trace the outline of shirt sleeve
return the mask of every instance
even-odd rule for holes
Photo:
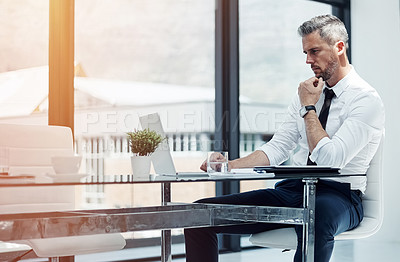
[[[320,165],[334,166],[337,167],[342,168],[348,163],[371,141],[377,137],[380,137],[384,126],[384,109],[381,100],[377,94],[370,92],[365,92],[354,98],[349,104],[348,116],[335,134],[330,138],[326,137],[320,140],[310,156],[310,159]]]
[[[292,102],[288,108],[285,120],[275,133],[272,139],[257,149],[263,151],[267,155],[271,165],[279,165],[288,159],[292,151],[295,149],[299,139],[299,134],[296,120],[298,116],[298,111],[300,107],[300,103],[296,95]]]

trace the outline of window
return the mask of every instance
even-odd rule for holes
[[[106,175],[131,173],[130,154],[126,133],[140,127],[138,117],[148,113],[159,112],[168,139],[177,171],[198,171],[200,165],[205,158],[205,153],[212,145],[214,126],[214,37],[215,33],[214,16],[215,0],[147,0],[117,1],[95,0],[75,0],[75,136],[78,153],[83,155],[86,172],[93,173],[100,179]],[[81,208],[145,206],[160,204],[160,185],[141,184],[122,186],[88,186],[82,192]],[[215,195],[214,183],[197,183],[195,184],[172,184],[172,201],[193,201],[202,197]],[[146,233],[138,232],[134,235],[147,237]]]
[[[48,64],[48,46],[49,24],[48,20],[49,14],[49,0],[22,0],[18,1],[0,1],[0,23],[2,26],[0,32],[0,68],[0,113],[0,122],[34,124],[47,124]]]
[[[215,48],[215,41],[231,29],[225,26],[215,28],[215,9],[220,3],[239,2],[239,41],[228,43],[231,53],[240,53],[233,65],[238,67],[239,73],[232,69],[224,78],[233,78],[233,74],[240,75],[241,104],[233,104],[236,109],[240,106],[240,156],[250,153],[263,142],[271,138],[289,101],[295,93],[298,83],[310,76],[310,70],[304,63],[300,39],[296,33],[297,26],[306,19],[318,14],[331,12],[343,19],[349,29],[349,0],[322,1],[287,0],[131,0],[75,0],[75,132],[77,153],[84,155],[86,171],[94,173],[101,179],[105,174],[130,173],[129,152],[124,133],[138,127],[138,116],[147,113],[160,112],[178,171],[197,171],[197,167],[205,158],[203,152],[213,149],[214,137],[220,137],[214,126],[214,93],[218,104],[226,94],[215,86],[215,79],[222,78],[214,61],[224,50]],[[46,93],[48,85],[48,70],[49,0],[44,0],[0,1],[0,21],[3,26],[0,35],[5,41],[0,42],[0,113],[0,121],[47,124],[48,101]],[[78,193],[78,207],[120,207],[138,205],[151,205],[148,195],[160,194],[159,188],[129,186],[125,188],[99,187],[85,188]],[[216,194],[213,183],[192,186],[174,184],[172,201],[189,201]],[[257,187],[265,187],[265,184],[241,183],[242,191]],[[228,5],[221,5],[224,13],[233,13]],[[27,83],[36,83],[21,91],[18,87]],[[235,23],[238,19],[235,14],[228,17]],[[234,91],[229,97],[234,102],[237,95]],[[234,186],[223,192],[228,194]],[[227,61],[216,60],[222,64]]]
[[[266,0],[241,0],[239,4],[239,20],[240,92],[241,96],[240,105],[240,152],[241,156],[248,154],[270,139],[283,120],[286,109],[290,102],[297,93],[298,84],[313,75],[311,69],[305,62],[305,57],[302,51],[301,37],[297,33],[298,26],[305,21],[317,15],[332,13],[332,6],[312,1],[286,0],[282,1]],[[241,183],[241,191],[247,191],[256,187],[265,188],[265,182],[254,182],[246,181]]]

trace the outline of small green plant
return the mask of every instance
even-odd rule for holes
[[[129,141],[129,145],[131,149],[132,153],[133,153],[139,156],[148,156],[152,154],[156,149],[161,142],[165,139],[161,135],[154,131],[152,131],[148,129],[140,130],[136,130],[136,129],[132,132],[127,133]]]

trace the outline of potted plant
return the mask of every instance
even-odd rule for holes
[[[131,158],[132,171],[134,177],[148,177],[150,171],[151,155],[157,148],[165,138],[156,132],[149,129],[139,130],[135,130],[132,132],[127,132],[129,143],[130,148],[133,155]]]

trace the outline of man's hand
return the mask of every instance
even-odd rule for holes
[[[205,161],[201,164],[200,169],[205,172],[207,172],[207,160],[208,159],[204,160]]]
[[[310,105],[315,105],[319,99],[324,85],[324,82],[321,76],[318,80],[315,76],[303,82],[301,82],[298,88],[298,94],[300,99],[301,105],[305,106]]]
[[[220,153],[218,152],[214,152],[210,157],[211,162],[222,162],[226,161],[225,157]],[[201,164],[200,169],[206,172],[207,172],[207,159]],[[212,166],[214,170],[215,169],[216,170],[218,166]]]
[[[256,166],[266,166],[270,165],[270,162],[268,157],[264,152],[260,150],[257,150],[244,157],[235,159],[228,162],[228,166],[229,172],[231,169],[242,168],[250,168]],[[205,160],[200,167],[201,170],[206,171],[207,171],[207,160]]]

